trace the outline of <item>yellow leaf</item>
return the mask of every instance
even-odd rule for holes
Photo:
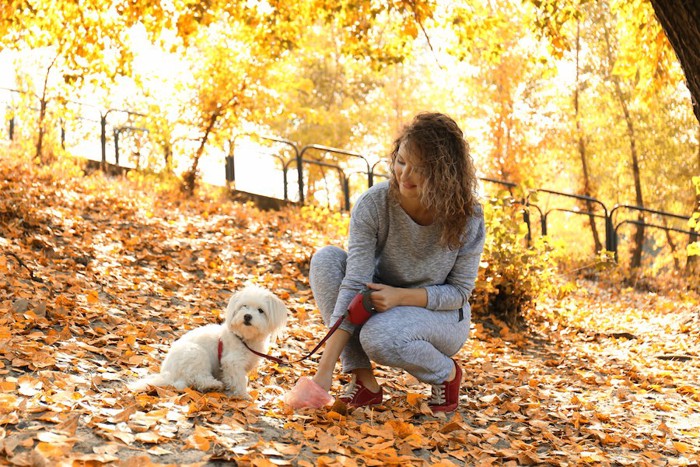
[[[0,394],[0,407],[2,407],[1,413],[9,412],[17,407],[18,403],[18,399],[15,395],[7,394]]]
[[[617,445],[621,443],[622,439],[619,435],[606,434],[604,438],[600,441],[604,444],[607,445]]]
[[[43,442],[39,442],[35,448],[39,453],[45,457],[50,458],[59,458],[63,457],[68,454],[71,450],[72,446],[69,444],[58,444]]]
[[[587,463],[595,463],[600,462],[603,460],[599,453],[587,451],[589,452],[583,451],[585,452],[581,452],[580,457],[581,455],[581,460]]]
[[[22,377],[19,381],[19,394],[28,397],[32,397],[40,393],[43,387],[43,383],[41,381],[32,379],[31,377]]]
[[[149,431],[147,432],[139,433],[135,435],[136,440],[145,443],[158,443],[161,437],[159,434],[153,431]]]
[[[80,416],[78,415],[74,415],[55,427],[55,430],[60,433],[70,436],[74,436],[77,430],[79,424]]]
[[[128,445],[129,445],[133,442],[135,438],[133,434],[131,433],[126,432],[122,431],[115,431],[110,435],[120,440],[124,443]]]
[[[186,440],[185,448],[191,448],[196,449],[202,451],[208,451],[210,447],[210,443],[209,438],[212,438],[214,436],[211,431],[203,427],[198,425],[195,429],[194,433],[189,437]]]
[[[676,450],[681,454],[685,454],[689,452],[693,449],[692,446],[689,445],[683,442],[673,442],[673,445]]]
[[[14,392],[16,388],[16,383],[9,381],[0,381],[0,392],[6,392],[4,393],[10,392]]]
[[[205,437],[200,435],[194,434],[186,439],[185,449],[196,449],[202,451],[208,451],[210,447],[210,441]]]
[[[255,467],[277,467],[277,464],[274,463],[267,459],[261,458],[257,459],[256,459],[251,463]]]
[[[94,304],[99,302],[99,296],[97,291],[95,290],[90,290],[87,294],[86,298],[89,305],[90,304]]]
[[[58,444],[62,444],[67,442],[71,439],[69,437],[64,435],[51,432],[41,432],[37,434],[36,439],[45,443]]]
[[[405,438],[413,433],[415,429],[413,425],[399,420],[391,420],[387,422],[386,421],[386,425],[391,428],[395,435],[401,438]]]
[[[688,395],[694,396],[697,392],[697,389],[689,385],[680,385],[676,390],[679,394]]]
[[[332,420],[341,421],[345,418],[343,415],[336,410],[332,409],[326,415],[326,417]],[[337,399],[336,402],[338,401]]]
[[[461,425],[459,423],[451,422],[443,426],[439,431],[441,433],[446,434],[454,431],[463,429]]]
[[[654,403],[654,407],[658,410],[667,411],[672,411],[673,407],[669,404],[665,402],[661,401],[657,401]]]

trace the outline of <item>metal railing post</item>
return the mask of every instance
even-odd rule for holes
[[[345,211],[350,211],[351,206],[350,205],[350,195],[349,178],[343,175],[344,195],[345,207]]]
[[[252,136],[286,145],[292,148],[294,153],[294,157],[286,162],[282,157],[272,154],[269,155],[277,158],[282,164],[283,178],[283,196],[285,201],[289,201],[288,190],[288,170],[289,166],[293,161],[297,163],[299,191],[300,202],[303,204],[303,173],[301,168],[299,151],[296,145],[291,141],[273,136],[259,135],[251,133],[237,133],[229,140],[230,144],[229,154],[226,158],[226,171],[227,181],[235,181],[235,149],[236,139],[240,136]]]
[[[617,253],[617,241],[615,231],[612,220],[612,210],[609,215],[606,215],[605,220],[606,246],[606,250],[613,252],[616,257]]]
[[[301,152],[297,152],[296,156],[297,170],[298,181],[299,199],[301,205],[305,204],[304,184],[303,173],[303,160]]]
[[[296,145],[291,141],[285,139],[272,136],[260,136],[264,139],[277,142],[291,147],[294,153],[294,159],[297,164],[297,169],[299,193],[300,204],[304,204],[303,185],[303,171],[300,153]],[[286,163],[282,160],[283,176],[283,184],[284,182],[283,190],[285,202],[288,198],[288,183],[287,178],[288,170],[288,164],[291,160]]]
[[[119,166],[119,139],[120,129],[115,129],[113,130],[113,134],[115,149],[115,165]]]
[[[228,140],[229,144],[229,149],[228,154],[225,158],[225,179],[227,183],[231,183],[235,182],[235,148],[236,140],[239,134],[235,134],[232,138]]]
[[[375,175],[380,176],[385,178],[389,178],[389,176],[385,174],[375,174],[375,170],[377,166],[381,163],[386,161],[382,159],[380,159],[377,161],[371,166],[370,171],[370,176],[369,178],[371,182],[370,187],[374,185],[374,179]]]
[[[303,172],[302,164],[307,163],[324,167],[328,167],[335,168],[339,173],[341,177],[341,185],[343,188],[346,210],[350,210],[349,180],[342,168],[337,165],[328,163],[318,160],[308,159],[304,159],[303,156],[308,151],[313,150],[336,153],[361,159],[365,162],[368,187],[372,181],[371,170],[369,163],[365,157],[360,154],[336,148],[320,145],[312,144],[303,147],[299,154],[299,163],[300,173]],[[300,195],[303,204],[303,190]],[[300,184],[300,189],[303,189],[303,185]]]
[[[670,232],[675,232],[688,234],[692,237],[694,232],[690,230],[686,230],[655,224],[648,223],[644,221],[634,220],[624,220],[615,225],[614,223],[613,216],[618,209],[627,209],[644,213],[648,213],[665,217],[669,217],[675,219],[682,220],[687,222],[690,218],[690,217],[658,210],[650,209],[639,206],[622,204],[617,204],[612,209],[609,216],[611,225],[613,229],[612,239],[614,248],[615,258],[617,262],[617,256],[618,236],[617,231],[620,226],[624,224],[633,224],[635,225],[656,228]]]
[[[106,144],[107,140],[106,133],[107,120],[107,116],[111,110],[111,109],[104,112],[100,112],[100,128],[101,132],[100,136],[101,148],[101,170],[106,171]]]
[[[60,136],[61,148],[65,151],[66,131],[65,127],[65,123],[62,118],[61,120],[60,118],[60,124],[61,122],[60,129]]]

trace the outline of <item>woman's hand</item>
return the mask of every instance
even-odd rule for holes
[[[424,288],[414,289],[400,288],[389,286],[384,284],[368,283],[367,286],[372,292],[370,296],[373,307],[379,312],[383,312],[397,306],[416,306],[425,307],[427,304],[427,293]]]

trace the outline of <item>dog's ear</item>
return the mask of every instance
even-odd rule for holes
[[[288,310],[283,301],[274,294],[270,293],[267,298],[267,303],[272,325],[274,329],[270,337],[270,342],[275,342],[282,334],[286,324],[288,315]]]
[[[240,296],[240,291],[237,291],[230,297],[226,310],[224,323],[229,323],[239,308]]]

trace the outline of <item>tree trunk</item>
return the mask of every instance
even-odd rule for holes
[[[574,96],[574,101],[576,125],[576,131],[578,142],[578,150],[582,165],[583,183],[583,195],[593,198],[591,187],[586,149],[586,142],[579,109],[579,100],[581,83],[580,82],[580,68],[579,64],[580,42],[580,21],[577,24],[576,49],[576,86]],[[593,214],[593,203],[586,200],[586,209],[589,213],[589,220],[591,227],[595,250],[596,253],[600,252],[603,247],[601,243],[597,229],[596,220]]]
[[[45,132],[45,123],[47,108],[47,91],[50,72],[55,63],[58,58],[57,54],[48,67],[44,79],[42,93],[40,100],[40,110],[38,126],[38,131],[39,131],[37,140],[35,158],[44,162],[42,155],[43,149],[43,143]]]
[[[636,206],[640,207],[644,207],[641,183],[639,160],[637,149],[634,123],[620,85],[619,79],[613,78],[617,96],[624,114],[629,141],[635,192],[635,198]],[[637,224],[636,229],[634,247],[632,254],[631,267],[636,268],[641,267],[641,259],[644,240],[644,224]],[[638,221],[643,223],[644,217],[641,211],[638,215]]]
[[[620,78],[612,73],[614,62],[613,51],[607,22],[604,26],[604,36],[607,48],[607,55],[609,72],[609,76],[614,85],[614,92],[622,110],[627,128],[627,133],[629,141],[635,192],[635,198],[636,206],[643,208],[644,204],[643,200],[637,143],[634,122],[628,106],[628,101],[622,89]],[[634,245],[631,262],[631,267],[636,268],[640,267],[644,240],[644,216],[642,211],[640,211],[637,220],[641,223],[636,226],[636,232],[634,238]]]
[[[681,270],[680,260],[677,254],[677,246],[669,230],[664,230],[667,242],[671,250],[671,255],[673,259],[674,265],[676,272]],[[665,217],[663,219],[663,225],[668,227],[668,223]]]
[[[700,2],[693,0],[651,0],[655,13],[678,58],[684,72],[687,86],[691,93],[693,107],[696,118],[700,121],[700,52]]]
[[[215,112],[210,118],[199,146],[197,150],[191,167],[183,176],[183,191],[189,195],[193,195],[196,185],[196,177],[198,169],[198,163],[204,152],[204,149],[217,121],[220,114],[219,112]]]
[[[173,152],[172,149],[172,145],[170,141],[166,141],[163,145],[164,152],[164,156],[165,168],[166,173],[172,173],[172,167],[173,165],[172,160],[172,156]]]
[[[698,264],[698,260],[699,256],[695,255],[687,256],[686,268],[686,272],[693,270],[694,265]],[[696,160],[697,164],[695,171],[696,174],[700,175],[700,143],[697,148],[696,155],[697,156]],[[695,212],[700,212],[700,192],[699,193],[696,188],[696,195]],[[697,234],[689,235],[689,244],[700,240]],[[700,141],[700,124],[697,129],[698,135],[697,133],[698,141]],[[695,228],[696,232],[700,232],[700,226]]]
[[[45,131],[45,127],[44,123],[46,114],[47,101],[45,99],[45,91],[40,100],[40,109],[38,125],[38,134],[36,146],[35,151],[35,160],[44,163],[42,155],[43,149],[43,143]]]

